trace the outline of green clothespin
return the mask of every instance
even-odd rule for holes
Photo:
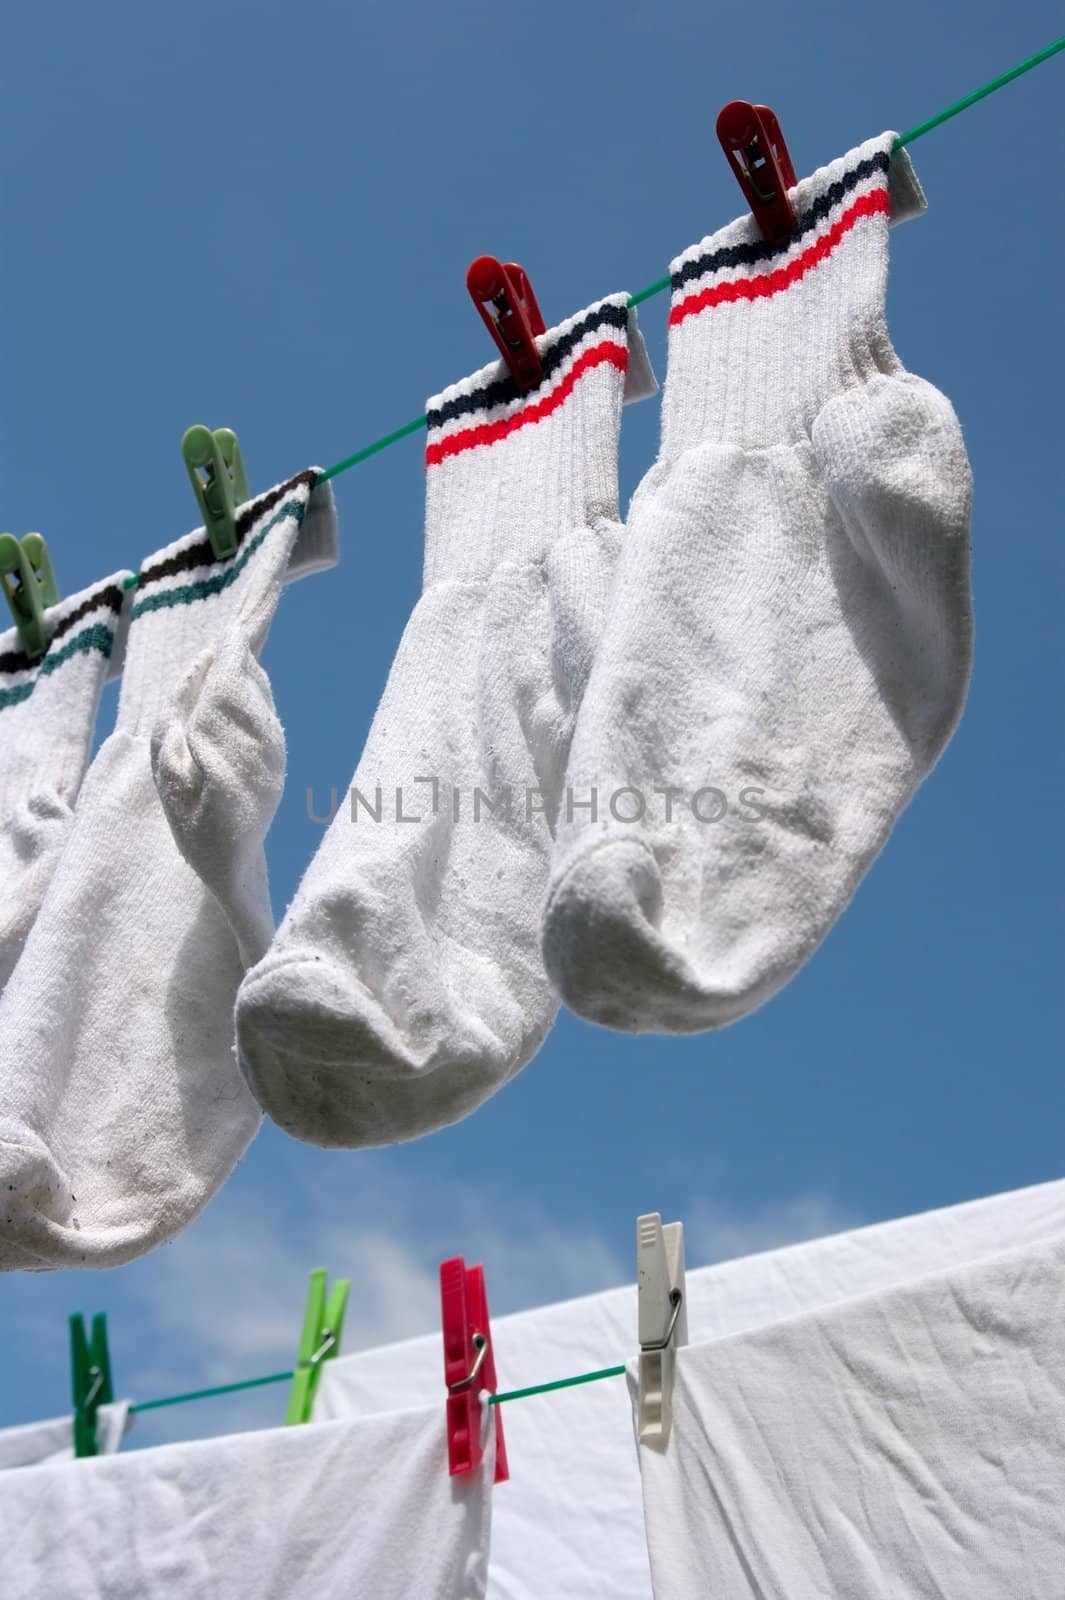
[[[47,608],[57,604],[60,598],[49,553],[45,539],[40,533],[32,532],[25,535],[20,542],[33,570],[39,584],[43,606]]]
[[[195,425],[187,430],[182,439],[182,453],[215,557],[220,559],[233,555],[237,546],[235,518],[237,509],[251,497],[238,439],[233,430],[226,428],[212,430],[203,425]]]
[[[32,660],[42,656],[47,648],[48,634],[44,618],[45,599],[44,591],[24,542],[20,543],[12,534],[0,534],[0,584],[18,632],[23,650]],[[51,586],[54,591],[54,580],[49,563],[47,568]],[[44,541],[36,534],[37,539],[43,548]]]
[[[95,1456],[97,1452],[96,1425],[98,1407],[114,1401],[105,1312],[93,1316],[91,1340],[87,1338],[83,1316],[77,1312],[69,1317],[70,1329],[75,1456],[79,1458]]]
[[[323,1361],[335,1357],[339,1351],[344,1316],[350,1289],[350,1280],[340,1279],[334,1283],[326,1301],[327,1270],[323,1268],[311,1271],[304,1319],[295,1372],[285,1418],[285,1426],[310,1422]]]

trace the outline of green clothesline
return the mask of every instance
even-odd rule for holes
[[[894,149],[909,144],[1054,55],[1065,49],[1064,36],[921,124],[897,137]],[[132,1405],[130,1411],[136,1413],[180,1403],[218,1396],[292,1379],[295,1372],[288,1371]],[[322,473],[319,482],[329,480],[426,426],[428,419],[423,415],[411,421],[355,453]],[[625,1374],[625,1366],[615,1366],[576,1376],[491,1396],[490,1404],[496,1404]],[[669,288],[671,280],[667,275],[628,298],[630,305],[636,305]]]
[[[289,1380],[296,1376],[293,1370],[190,1392],[132,1405],[128,1408],[131,1413],[139,1413],[171,1405],[224,1395],[243,1390]],[[560,1389],[576,1386],[606,1378],[623,1376],[626,1369],[621,1365],[521,1389],[492,1395],[488,1404],[498,1404]]]
[[[1064,49],[1064,36],[1053,43],[948,107],[940,113],[897,137],[892,148],[897,149],[914,141]],[[318,482],[326,482],[428,425],[427,415],[421,415],[322,472]],[[668,274],[629,297],[628,305],[635,306],[670,288],[671,279]]]

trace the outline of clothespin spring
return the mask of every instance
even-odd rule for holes
[[[339,1349],[350,1284],[346,1279],[336,1280],[327,1296],[327,1270],[321,1267],[311,1272],[296,1365],[285,1418],[286,1425],[304,1424],[312,1420],[314,1402],[324,1360],[335,1357]]]
[[[670,1345],[683,1305],[683,1291],[678,1287],[674,1287],[669,1294],[669,1302],[672,1308],[670,1319],[666,1330],[662,1338],[640,1344],[641,1353],[652,1353],[664,1350]]]
[[[470,1372],[466,1377],[449,1385],[449,1393],[456,1393],[471,1387],[478,1375],[486,1357],[488,1349],[488,1341],[486,1336],[480,1332],[474,1331],[472,1337],[473,1343],[478,1352]]]
[[[322,1342],[308,1360],[308,1366],[315,1367],[322,1361],[337,1344],[337,1335],[331,1330],[325,1327],[322,1331]]]
[[[92,1407],[104,1385],[105,1376],[101,1368],[92,1365],[88,1374],[91,1381],[90,1387],[79,1409],[87,1413]]]

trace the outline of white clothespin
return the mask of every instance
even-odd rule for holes
[[[672,1421],[672,1398],[675,1351],[688,1341],[683,1233],[683,1223],[662,1224],[660,1213],[650,1213],[637,1219],[638,1335],[641,1351],[639,1369],[638,1428],[640,1442],[663,1450],[669,1439]]]

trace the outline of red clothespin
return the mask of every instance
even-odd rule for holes
[[[503,264],[491,256],[480,256],[472,262],[467,273],[467,286],[474,303],[520,390],[526,391],[536,386],[542,378],[542,364],[534,341],[536,336],[545,333],[545,324],[524,268],[515,263]]]
[[[474,1471],[482,1463],[480,1392],[498,1392],[483,1267],[479,1265],[467,1269],[462,1256],[443,1261],[440,1268],[445,1380],[447,1388],[447,1432],[450,1476]],[[493,1406],[496,1437],[495,1483],[507,1481],[509,1475],[500,1409]]]
[[[738,100],[728,103],[719,114],[716,125],[718,137],[765,240],[770,243],[781,243],[797,232],[797,219],[787,192],[796,182],[794,167],[775,114],[769,107]]]

